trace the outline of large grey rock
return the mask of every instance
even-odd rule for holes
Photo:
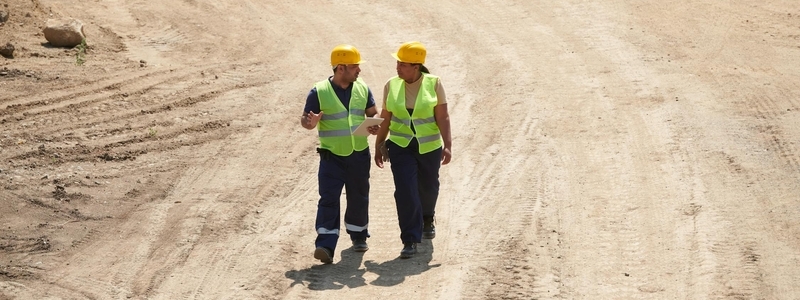
[[[4,11],[0,11],[0,23],[4,23],[9,19],[9,15],[8,12]]]
[[[73,47],[79,45],[85,37],[83,29],[83,23],[77,19],[71,18],[65,19],[49,19],[47,22],[43,32],[46,39],[51,45],[58,47]]]

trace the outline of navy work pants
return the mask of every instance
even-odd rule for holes
[[[346,230],[350,235],[351,239],[366,239],[369,235],[367,229],[368,222],[369,188],[369,182],[371,162],[371,155],[368,148],[361,151],[355,151],[348,156],[338,156],[327,150],[319,149],[320,159],[318,178],[320,199],[319,200],[315,227],[318,234],[315,243],[315,247],[326,247],[335,250],[339,235],[340,227],[340,198],[343,188],[345,189],[347,202],[344,221]]]
[[[415,137],[405,149],[388,140],[387,145],[395,186],[394,194],[401,233],[401,242],[406,243],[410,242],[417,243],[421,242],[423,223],[423,217],[433,217],[439,192],[439,171],[441,163],[442,148],[423,154],[419,154],[419,145]]]

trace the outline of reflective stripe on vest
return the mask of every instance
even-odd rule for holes
[[[341,156],[345,156],[349,155],[354,151],[361,151],[368,147],[367,136],[353,136],[352,133],[365,119],[365,110],[367,102],[368,93],[368,89],[366,85],[361,79],[357,79],[352,85],[352,89],[349,104],[349,108],[345,108],[333,89],[330,80],[324,80],[315,84],[320,105],[320,108],[323,114],[318,124],[318,135],[320,143],[320,148],[329,150],[334,154]]]
[[[435,150],[439,148],[443,145],[439,129],[434,116],[434,107],[438,104],[438,100],[435,90],[435,86],[438,80],[437,76],[432,75],[422,72],[423,76],[421,86],[417,96],[413,114],[409,115],[408,111],[405,104],[405,81],[397,76],[389,80],[389,89],[387,99],[387,105],[386,109],[392,113],[392,116],[389,129],[390,134],[389,139],[401,147],[407,147],[412,138],[416,137],[419,144],[419,151],[421,155]],[[413,123],[416,135],[411,127]]]

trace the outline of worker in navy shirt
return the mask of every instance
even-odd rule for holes
[[[338,45],[331,51],[331,64],[334,73],[331,77],[316,83],[308,94],[301,122],[302,127],[310,130],[317,127],[320,146],[316,149],[320,157],[318,177],[320,199],[318,205],[315,226],[317,233],[315,244],[314,258],[326,264],[332,263],[340,231],[340,196],[344,187],[346,193],[347,205],[344,218],[345,229],[351,239],[354,251],[363,252],[369,250],[366,240],[369,236],[368,227],[369,184],[371,157],[366,136],[353,135],[353,131],[368,117],[377,115],[373,94],[365,83],[359,78],[361,58],[357,49],[350,45]],[[379,126],[372,126],[367,130],[372,134],[377,133]]]
[[[312,88],[309,93],[307,97],[304,112],[312,112],[317,114],[321,111],[316,88]],[[352,90],[352,84],[346,88],[342,88],[336,85],[332,85],[335,93],[343,105],[343,106],[348,107]],[[367,108],[375,108],[377,112],[377,110],[375,101],[372,92],[368,88],[368,97]],[[332,76],[327,79],[332,81]]]

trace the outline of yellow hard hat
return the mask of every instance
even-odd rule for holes
[[[342,64],[362,64],[361,56],[358,50],[351,45],[343,44],[337,46],[332,50],[331,55],[331,66],[335,67],[336,66]]]
[[[416,41],[408,42],[401,45],[397,52],[391,55],[398,61],[406,63],[421,64],[425,64],[426,53],[426,49],[422,43]]]

